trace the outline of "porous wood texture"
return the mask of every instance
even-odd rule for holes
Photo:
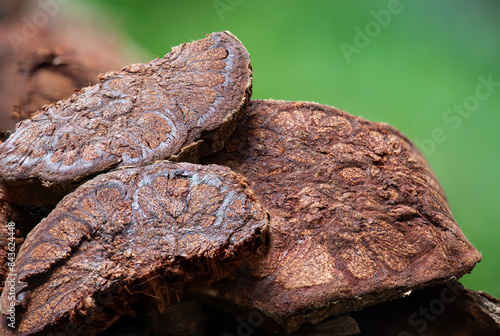
[[[356,310],[400,296],[408,290],[452,278],[458,278],[469,272],[481,258],[477,250],[469,243],[452,216],[442,189],[433,173],[417,148],[401,133],[387,124],[371,122],[331,107],[313,103],[277,101],[252,101],[243,121],[223,149],[203,162],[225,165],[246,177],[262,204],[271,213],[271,249],[264,260],[241,268],[235,280],[224,281],[211,292],[230,306],[260,311],[290,333],[306,322],[318,322],[328,316]]]
[[[212,34],[201,40],[175,47],[163,58],[156,59],[148,63],[131,65],[118,72],[104,74],[97,85],[83,89],[68,99],[44,107],[42,111],[18,125],[15,132],[0,147],[0,173],[12,201],[20,204],[28,202],[20,195],[30,194],[20,188],[16,191],[13,186],[29,182],[41,182],[43,186],[71,183],[114,167],[147,164],[159,159],[167,159],[185,149],[194,156],[193,142],[198,141],[203,133],[220,130],[215,137],[206,137],[210,143],[196,142],[206,153],[221,148],[242,114],[251,90],[251,73],[249,55],[238,39],[228,32]]]
[[[219,280],[265,247],[268,227],[268,215],[255,198],[244,179],[226,167],[193,165],[188,163],[175,163],[164,161],[140,168],[127,168],[100,175],[86,183],[62,200],[55,209],[30,232],[18,255],[15,266],[17,318],[18,335],[27,335],[42,332],[63,330],[71,322],[90,335],[111,325],[122,314],[127,313],[130,303],[138,297],[131,293],[142,293],[156,298],[160,307],[173,300],[186,284],[191,288]],[[11,302],[4,290],[2,297],[2,312],[7,315]],[[104,303],[99,300],[101,292],[113,293],[111,301]]]

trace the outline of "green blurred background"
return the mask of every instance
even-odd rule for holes
[[[337,1],[191,0],[156,1],[120,0],[78,0],[99,6],[106,17],[117,21],[119,26],[138,44],[149,51],[143,62],[155,56],[163,56],[172,46],[200,38],[213,31],[230,30],[243,42],[251,54],[254,73],[254,98],[314,101],[334,106],[371,120],[390,123],[404,132],[420,146],[444,187],[454,216],[468,238],[483,255],[483,261],[462,280],[465,285],[500,297],[500,250],[498,218],[500,214],[500,113],[500,86],[491,86],[489,92],[482,87],[477,95],[476,88],[491,76],[493,82],[500,83],[500,1],[471,1],[465,0],[427,1]],[[465,105],[461,115],[454,104]]]

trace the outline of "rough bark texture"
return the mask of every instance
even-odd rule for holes
[[[224,281],[211,292],[226,302],[248,310],[260,311],[290,333],[306,322],[316,323],[328,316],[356,310],[400,296],[409,290],[452,278],[458,278],[470,271],[481,258],[477,250],[469,243],[452,217],[444,194],[435,176],[416,147],[403,135],[389,125],[371,122],[328,106],[311,103],[275,101],[252,101],[243,122],[228,142],[225,149],[204,161],[226,165],[249,179],[250,185],[263,205],[271,214],[271,248],[265,260],[243,267],[235,280]]]
[[[249,55],[241,43],[230,32],[212,33],[205,39],[178,46],[163,58],[146,63],[127,66],[121,72],[110,72],[101,77],[98,85],[85,88],[68,99],[45,107],[31,118],[19,124],[14,134],[0,146],[0,175],[3,179],[9,201],[20,204],[42,200],[36,192],[30,191],[34,198],[26,199],[27,193],[20,187],[27,184],[27,190],[35,189],[33,184],[58,186],[70,183],[117,166],[140,165],[176,155],[182,159],[196,155],[200,152],[207,154],[221,148],[242,115],[251,90],[251,73]],[[198,141],[203,134],[212,131],[218,135],[205,137],[204,141]]]
[[[129,305],[136,297],[133,293],[141,293],[155,297],[160,308],[172,301],[187,283],[191,287],[221,279],[252,256],[259,253],[266,244],[268,216],[256,200],[243,178],[225,167],[196,165],[185,163],[158,162],[142,168],[126,168],[101,175],[86,183],[62,200],[53,212],[31,232],[20,250],[15,267],[18,335],[26,335],[41,332],[53,327],[61,331],[72,321],[82,328],[82,335],[104,329],[113,323],[120,315],[128,312]],[[100,300],[101,292],[116,293],[112,304],[104,304]],[[11,302],[5,291],[2,296],[2,312],[7,315]]]

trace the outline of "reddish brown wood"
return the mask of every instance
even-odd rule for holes
[[[107,73],[100,78],[99,84],[85,88],[68,99],[48,106],[28,120],[21,122],[6,142],[0,145],[0,173],[10,201],[21,204],[44,201],[40,193],[47,194],[49,190],[38,191],[35,187],[40,185],[63,195],[69,191],[65,186],[113,167],[145,164],[161,159],[187,160],[220,149],[240,118],[251,91],[251,73],[249,55],[238,39],[228,32],[212,33],[204,39],[173,48],[170,54],[145,64],[136,64],[125,67],[122,71]],[[45,195],[47,202],[55,202],[58,198],[52,199]],[[199,141],[202,134],[210,133]]]
[[[405,136],[389,125],[371,122],[331,107],[312,103],[275,101],[252,101],[243,122],[228,142],[226,148],[204,162],[226,165],[247,178],[259,199],[271,214],[271,250],[263,261],[243,267],[235,280],[224,281],[217,288],[219,298],[245,309],[261,311],[289,332],[308,322],[315,323],[330,315],[348,312],[404,295],[408,290],[461,276],[469,272],[481,258],[477,250],[469,243],[452,217],[444,194],[435,176],[418,150]]]
[[[58,204],[55,210],[32,231],[21,248],[15,265],[18,330],[20,336],[48,330],[52,326],[63,329],[68,322],[77,323],[84,331],[103,330],[128,311],[129,305],[140,293],[156,298],[157,304],[162,307],[175,299],[185,286],[189,288],[219,280],[265,247],[268,224],[268,216],[249,189],[244,179],[225,167],[196,165],[185,163],[178,164],[165,161],[140,168],[127,168],[101,175],[84,184]],[[99,301],[99,293],[106,291],[113,293],[113,301],[104,304]],[[4,291],[2,298],[2,312],[7,315],[11,300]]]

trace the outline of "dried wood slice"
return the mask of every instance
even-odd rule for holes
[[[225,301],[250,310],[255,309],[272,318],[289,333],[306,322],[315,323],[330,315],[341,314],[401,296],[407,291],[451,278],[457,278],[470,271],[481,258],[477,250],[469,243],[452,217],[443,191],[433,173],[417,148],[401,133],[387,124],[371,122],[331,107],[312,103],[276,101],[252,101],[243,121],[222,151],[208,158],[205,162],[223,164],[246,177],[258,198],[271,215],[271,249],[263,261],[243,267],[235,281],[224,281],[213,293]]]
[[[14,271],[16,282],[15,301],[3,293],[1,304],[2,312],[6,315],[12,301],[17,305],[18,335],[37,333],[52,328],[64,330],[66,323],[74,323],[90,334],[97,330],[103,330],[115,321],[121,314],[125,314],[129,305],[140,292],[156,299],[160,307],[172,301],[187,283],[189,288],[219,280],[265,247],[268,224],[268,215],[257,201],[242,177],[230,171],[227,167],[197,165],[164,161],[140,168],[127,168],[100,175],[84,184],[61,201],[55,209],[30,232],[18,255]],[[102,292],[121,293],[111,295],[111,299],[106,302],[99,301]]]
[[[251,91],[251,72],[249,56],[241,42],[228,31],[212,34],[201,40],[175,47],[163,58],[156,59],[148,63],[130,65],[117,72],[110,72],[100,78],[99,84],[85,88],[68,99],[44,107],[42,111],[19,124],[16,130],[0,148],[0,173],[10,201],[21,205],[31,202],[54,202],[59,199],[47,196],[47,190],[42,190],[44,197],[33,191],[37,185],[51,186],[59,198],[73,188],[72,183],[114,167],[145,164],[161,159],[184,160],[195,160],[198,155],[206,155],[223,147],[225,140],[233,130],[241,116]]]

